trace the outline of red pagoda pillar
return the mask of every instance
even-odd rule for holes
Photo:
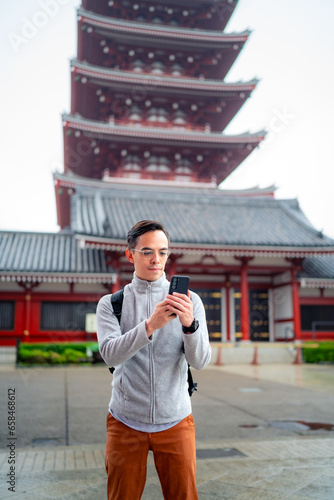
[[[248,285],[247,270],[248,266],[247,261],[242,263],[241,270],[241,276],[240,274],[241,282],[241,312],[240,310],[241,318],[241,324],[242,340],[247,341],[251,340],[250,339],[249,316],[249,306],[248,289]]]
[[[292,293],[293,311],[294,331],[296,340],[301,340],[301,316],[300,312],[299,289],[299,285],[296,279],[299,270],[294,266],[291,270],[291,281]]]
[[[170,279],[170,277],[176,274],[177,274],[177,267],[176,263],[177,259],[175,255],[171,255],[169,261],[169,273],[168,279]]]
[[[291,279],[292,299],[293,313],[294,331],[296,340],[301,340],[301,317],[299,295],[299,284],[296,278],[302,267],[303,262],[304,258],[286,258],[286,260],[292,264],[291,273]]]
[[[112,284],[111,289],[111,293],[115,293],[121,289],[121,253],[119,252],[106,252],[106,260],[107,264],[112,266],[114,269],[117,275],[116,282]]]
[[[241,261],[240,280],[240,290],[241,294],[240,309],[240,315],[241,327],[242,339],[240,340],[246,341],[250,341],[250,331],[249,308],[249,298],[248,275],[248,263],[253,257],[237,257],[237,260]]]
[[[231,322],[230,313],[230,292],[231,284],[229,279],[229,275],[226,276],[225,289],[226,295],[225,299],[226,317],[226,340],[229,341],[231,340],[231,335],[230,320]]]

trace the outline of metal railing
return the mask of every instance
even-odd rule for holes
[[[328,326],[332,325],[334,328],[334,321],[313,321],[312,324],[312,340],[316,340],[316,328],[318,325],[321,326]]]

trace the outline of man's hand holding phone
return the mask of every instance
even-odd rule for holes
[[[189,277],[183,276],[172,276],[171,281],[168,295],[167,295],[165,300],[157,304],[151,316],[146,321],[146,332],[149,338],[150,338],[154,331],[164,326],[178,316],[183,327],[189,327],[193,321],[193,306],[188,288],[189,284]]]
[[[161,328],[174,319],[174,317],[172,317],[168,308],[168,302],[166,298],[164,301],[160,302],[156,305],[154,310],[150,317],[146,321],[145,323],[147,336],[150,338],[153,333],[158,329]]]
[[[189,284],[189,278],[186,276],[172,276],[169,290],[169,294],[165,297],[168,304],[168,308],[171,314],[172,315],[176,315],[179,317],[180,321],[183,326],[188,327],[192,324],[193,320],[193,306],[188,288]]]

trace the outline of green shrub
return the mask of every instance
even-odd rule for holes
[[[66,360],[67,363],[76,363],[81,362],[79,361],[83,359],[86,360],[85,357],[85,353],[81,352],[82,351],[77,351],[71,348],[67,348],[66,350],[65,348],[63,355]]]
[[[93,353],[95,352],[99,352],[99,349],[98,342],[94,342],[92,343],[88,346]]]
[[[31,350],[25,350],[19,353],[19,360],[29,364],[43,364],[48,363],[49,359],[49,353],[45,352],[40,349],[33,349]]]
[[[303,348],[303,358],[306,363],[315,363],[334,362],[334,342],[318,342],[318,347],[309,347]]]
[[[48,356],[48,363],[53,364],[62,364],[66,361],[65,360],[64,356],[56,352],[51,351],[45,354],[49,355]]]
[[[28,349],[22,348],[22,346],[19,350],[19,358],[21,361],[25,361],[31,357],[31,355],[32,351]]]
[[[61,364],[66,364],[79,363],[83,361],[87,362],[88,354],[90,352],[97,347],[97,342],[72,343],[63,343],[21,343],[19,347],[18,356],[18,362],[25,364],[50,364],[54,365]]]

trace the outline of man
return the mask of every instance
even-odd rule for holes
[[[211,354],[203,304],[197,294],[188,291],[188,295],[178,293],[168,294],[169,286],[164,270],[169,253],[169,234],[159,222],[145,220],[138,223],[128,232],[126,256],[135,268],[133,280],[124,290],[124,297],[120,325],[113,311],[110,294],[101,298],[97,310],[97,333],[100,352],[107,365],[115,367],[112,392],[107,420],[106,467],[108,477],[108,500],[140,500],[145,486],[147,457],[149,449],[153,452],[155,464],[162,488],[165,500],[197,500],[195,432],[187,381],[187,363],[199,370],[209,363]]]

